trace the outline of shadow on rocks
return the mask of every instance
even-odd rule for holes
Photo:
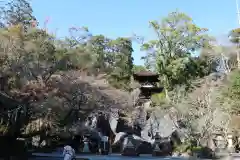
[[[211,159],[215,159],[216,158],[215,155],[216,154],[212,151],[213,150],[207,147],[202,147],[201,149],[192,151],[192,155],[194,156],[195,154],[198,158]]]

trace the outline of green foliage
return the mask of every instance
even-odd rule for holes
[[[226,83],[226,85],[227,86],[223,87],[223,101],[228,102],[230,108],[226,108],[226,109],[230,109],[231,112],[235,114],[239,114],[240,112],[240,79],[240,71],[238,70],[233,70],[235,71],[231,72]]]
[[[117,88],[131,89],[129,87],[131,80],[133,66],[133,62],[132,53],[133,52],[132,43],[128,38],[119,38],[114,41],[111,42],[111,46],[112,46],[116,54],[114,56],[115,61],[113,67],[111,74],[110,72],[109,80],[110,84],[111,84]]]
[[[7,23],[12,25],[16,25],[21,24],[25,27],[23,28],[26,29],[32,25],[32,22],[36,20],[36,18],[32,15],[33,11],[31,6],[28,0],[10,0],[3,9],[3,16],[6,21],[7,19]]]
[[[180,153],[186,153],[186,152],[190,154],[194,153],[192,152],[196,153],[200,153],[203,149],[203,147],[201,146],[196,146],[196,144],[191,140],[189,139],[187,140],[181,144],[180,145],[176,145],[174,148],[174,151]]]
[[[182,153],[189,152],[191,148],[191,144],[187,143],[182,143],[184,144],[181,144],[175,147],[174,152]]]
[[[146,67],[145,67],[141,65],[133,65],[133,71],[131,72],[136,73],[137,73],[141,71],[147,71]]]
[[[211,39],[206,33],[207,29],[198,27],[193,23],[192,19],[185,14],[180,12],[172,12],[165,18],[164,18],[159,22],[155,21],[151,21],[150,25],[153,29],[157,37],[157,40],[152,40],[142,45],[142,50],[148,51],[145,59],[148,67],[152,68],[158,72],[163,78],[162,79],[166,91],[170,89],[171,90],[175,85],[184,84],[188,84],[191,79],[204,75],[204,71],[200,69],[205,67],[204,66],[197,68],[197,67],[203,65],[199,62],[191,57],[191,53],[200,49],[205,46],[209,46],[209,42]]]
[[[7,132],[8,128],[8,127],[9,126],[1,124],[0,127],[0,133],[4,133],[3,134],[4,136],[5,132]],[[0,134],[1,136],[2,134]]]
[[[99,35],[91,37],[90,42],[91,47],[90,50],[95,54],[92,57],[94,58],[93,67],[96,71],[98,73],[105,72],[109,70],[109,65],[113,65],[113,55],[110,54],[108,49],[110,48],[109,44],[111,41],[111,40],[107,38],[102,35]]]
[[[198,152],[202,151],[203,148],[199,146],[195,147],[193,147],[192,150],[194,152]]]
[[[152,105],[155,106],[163,106],[161,105],[165,103],[165,93],[163,92],[159,93],[157,93],[152,95],[151,97]]]
[[[240,30],[238,27],[237,29],[231,30],[229,34],[230,41],[235,44],[239,44],[240,40],[239,42],[240,38],[239,35],[240,37]]]

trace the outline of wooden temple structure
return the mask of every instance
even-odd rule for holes
[[[141,92],[139,96],[139,99],[150,99],[151,95],[155,93],[159,93],[162,92],[163,88],[164,87],[159,87],[157,83],[159,82],[159,75],[156,73],[148,71],[143,71],[133,74],[133,76],[134,80],[138,82],[140,85],[141,86],[140,89]]]

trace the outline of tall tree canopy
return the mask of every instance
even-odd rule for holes
[[[206,34],[207,28],[201,28],[194,24],[191,18],[185,14],[177,11],[171,13],[166,17],[161,20],[160,22],[156,21],[151,21],[150,24],[151,27],[154,31],[156,36],[156,40],[151,40],[147,42],[142,45],[142,50],[147,51],[147,55],[143,58],[146,60],[146,65],[155,70],[162,76],[162,80],[166,91],[166,95],[167,97],[169,88],[171,90],[175,85],[184,84],[188,84],[189,80],[196,77],[206,74],[200,69],[205,67],[200,67],[204,62],[197,59],[192,58],[191,55],[192,53],[197,52],[203,47],[209,46],[211,38]]]

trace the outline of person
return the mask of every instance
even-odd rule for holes
[[[64,148],[63,152],[64,160],[72,160],[76,158],[75,151],[70,145],[66,145]]]

